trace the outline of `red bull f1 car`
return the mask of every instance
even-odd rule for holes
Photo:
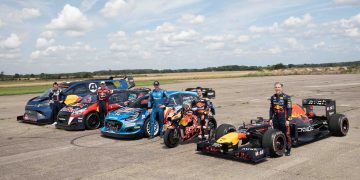
[[[197,151],[198,151],[208,154],[219,155],[245,161],[256,163],[264,160],[268,157],[279,157],[284,154],[286,143],[286,136],[280,131],[273,129],[268,120],[261,117],[255,120],[251,120],[250,124],[244,124],[237,129],[233,125],[227,124],[222,124],[216,129],[212,139],[203,141],[197,143]],[[302,106],[295,104],[293,105],[292,118],[290,126],[292,145],[295,146],[321,139],[332,135],[337,136],[346,136],[349,129],[349,121],[345,115],[336,113],[336,101],[329,99],[303,99]],[[325,107],[325,115],[318,115],[313,112],[315,106],[321,106]]]

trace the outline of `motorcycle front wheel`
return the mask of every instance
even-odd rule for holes
[[[180,134],[179,129],[176,128],[172,129],[171,130],[170,128],[166,130],[164,136],[164,143],[167,147],[172,148],[176,147],[179,144],[180,140]]]

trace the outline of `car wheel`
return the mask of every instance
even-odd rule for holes
[[[270,152],[270,156],[273,157],[278,157],[283,156],[284,153],[286,148],[286,138],[284,134],[282,132],[275,129],[268,129],[264,134],[262,138],[262,147],[264,148],[268,148]]]
[[[329,120],[329,126],[328,124],[329,130],[332,134],[332,135],[339,136],[346,136],[347,133],[349,129],[349,122],[346,116],[342,114],[335,114],[331,116]]]
[[[144,136],[146,137],[150,137],[150,118],[149,118],[145,120],[144,125]],[[158,121],[155,121],[154,126],[154,136],[158,135],[159,131],[159,125]]]
[[[235,132],[236,130],[236,129],[233,125],[227,124],[221,124],[215,131],[215,140],[217,140],[223,136],[231,132]]]
[[[99,115],[96,113],[89,113],[86,117],[84,123],[86,129],[90,130],[97,129],[101,126],[100,119]]]

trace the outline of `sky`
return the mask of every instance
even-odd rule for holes
[[[228,0],[224,1],[212,0],[73,0],[31,0],[0,0],[0,70],[7,74],[19,74],[60,73],[103,70],[138,69],[166,69],[199,68],[227,65],[251,65],[262,66],[279,63],[291,64],[338,62],[360,60],[360,0]]]

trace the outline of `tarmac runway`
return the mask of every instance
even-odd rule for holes
[[[288,157],[270,158],[263,162],[255,165],[238,161],[200,154],[195,151],[196,145],[192,143],[181,145],[172,149],[167,149],[159,137],[149,140],[145,138],[126,140],[106,138],[100,136],[99,130],[87,131],[68,131],[56,129],[51,125],[40,126],[16,122],[16,117],[24,112],[24,106],[27,100],[36,95],[0,96],[0,179],[144,179],[359,179],[360,173],[360,74],[350,74],[348,75],[329,75],[285,76],[234,78],[182,81],[181,83],[161,86],[165,89],[176,90],[199,86],[215,88],[217,97],[213,101],[217,108],[216,118],[219,124],[228,123],[238,126],[259,116],[268,117],[269,103],[268,99],[273,93],[273,83],[278,80],[284,83],[285,92],[291,95],[294,103],[301,103],[301,99],[310,97],[335,99],[337,104],[337,111],[346,115],[350,122],[350,129],[348,135],[344,137],[331,137],[292,149],[292,155]]]

